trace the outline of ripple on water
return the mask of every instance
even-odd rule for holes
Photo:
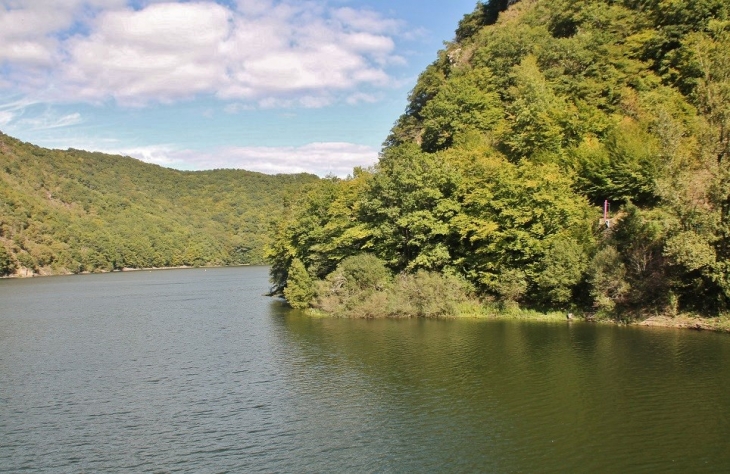
[[[717,334],[610,327],[480,321],[355,321],[306,318],[261,295],[268,286],[265,267],[116,274],[0,282],[0,472],[383,472],[720,472],[730,470],[730,454],[725,449],[730,438],[730,338]]]

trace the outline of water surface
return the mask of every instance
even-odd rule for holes
[[[0,472],[712,472],[730,472],[730,336],[679,330],[607,326],[483,321],[359,320],[312,319],[287,309],[280,301],[262,296],[267,289],[266,267],[122,273],[0,281]]]

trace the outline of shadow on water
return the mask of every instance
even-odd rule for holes
[[[387,459],[398,460],[406,470],[434,468],[456,470],[571,472],[667,472],[713,472],[730,469],[730,453],[725,450],[730,430],[728,415],[730,411],[730,339],[727,335],[572,323],[560,324],[502,321],[361,320],[316,319],[278,306],[271,314],[285,330],[279,333],[315,371],[302,383],[327,393],[341,409],[358,411],[363,404],[369,408],[359,428],[377,438],[378,452],[389,453],[376,468],[388,467]]]

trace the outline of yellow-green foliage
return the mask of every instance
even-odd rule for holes
[[[0,247],[7,247],[11,260],[26,268],[51,272],[70,272],[110,270],[126,267],[146,267],[219,265],[263,262],[263,249],[268,240],[266,229],[280,215],[285,197],[295,195],[301,187],[316,180],[312,175],[285,175],[271,176],[239,170],[219,170],[199,172],[183,172],[143,163],[132,158],[73,150],[63,151],[40,148],[0,134]]]
[[[314,284],[303,264],[300,259],[294,259],[290,267],[288,274],[288,278],[283,293],[289,304],[296,309],[304,309],[308,307],[315,295]]]
[[[385,262],[370,254],[360,254],[344,259],[332,273],[318,283],[317,296],[314,302],[315,307],[333,315],[356,318],[407,317],[426,317],[431,318],[460,316],[464,309],[471,311],[480,305],[472,298],[473,288],[462,278],[454,275],[420,270],[414,273],[402,273],[394,277],[386,267]],[[293,264],[289,274],[295,270]]]

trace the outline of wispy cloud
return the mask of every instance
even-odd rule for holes
[[[0,127],[3,127],[10,123],[13,119],[14,118],[14,114],[12,112],[0,110]]]
[[[16,96],[17,97],[6,98],[5,101],[0,102],[0,111],[8,111],[20,114],[27,109],[32,106],[37,104],[38,102],[30,99]]]
[[[58,115],[51,111],[32,118],[27,118],[16,120],[14,124],[15,129],[19,127],[35,131],[48,130],[76,125],[82,122],[82,117],[80,113],[74,113],[63,115]]]
[[[0,103],[0,125],[7,131],[14,131],[20,129],[27,131],[38,131],[66,127],[78,124],[83,121],[81,114],[77,112],[67,113],[60,113],[51,106],[40,104],[39,102],[25,98],[15,99]]]

